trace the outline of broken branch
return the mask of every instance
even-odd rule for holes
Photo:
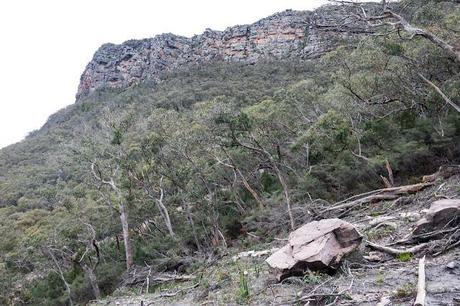
[[[417,295],[414,305],[415,306],[424,306],[425,304],[426,291],[425,284],[425,255],[419,262],[418,274],[418,278]]]
[[[401,250],[385,246],[382,246],[369,241],[364,242],[370,247],[376,250],[384,252],[393,256],[396,256],[407,253],[414,254],[421,251],[423,249],[429,244],[425,243],[417,245],[408,249],[405,249]]]

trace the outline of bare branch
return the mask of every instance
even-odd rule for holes
[[[460,106],[459,106],[450,99],[441,89],[432,82],[419,73],[419,76],[429,85],[434,88],[437,93],[440,94],[445,101],[447,103],[451,106],[458,112],[460,112]]]

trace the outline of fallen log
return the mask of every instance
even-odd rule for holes
[[[426,293],[425,278],[425,255],[419,262],[418,275],[418,279],[417,294],[414,306],[424,306],[425,304]]]
[[[249,257],[259,257],[267,255],[270,255],[279,250],[279,248],[273,248],[271,249],[264,250],[258,251],[252,250],[250,251],[242,252],[232,257],[232,261],[236,261],[242,258]]]
[[[121,283],[121,287],[133,287],[139,284],[144,284],[148,281],[149,285],[152,284],[159,284],[168,282],[183,281],[187,281],[191,280],[196,279],[196,275],[192,275],[173,273],[153,273],[149,267],[135,267],[125,274]]]
[[[424,183],[421,183],[396,187],[380,189],[351,197],[350,199],[356,199],[351,201],[343,201],[339,202],[332,206],[322,211],[320,214],[328,212],[337,210],[341,210],[349,208],[356,206],[388,200],[393,200],[398,198],[403,195],[416,193],[425,188],[434,185],[434,182],[428,182]],[[363,196],[362,198],[359,196]]]
[[[425,248],[428,244],[429,243],[426,243],[420,244],[410,248],[401,250],[385,246],[383,246],[373,243],[369,241],[364,242],[370,247],[373,249],[395,256],[399,256],[399,255],[408,253],[413,254],[417,254],[415,253],[419,252]]]
[[[442,165],[444,166],[440,166],[440,167],[436,173],[429,175],[423,176],[422,181],[425,182],[433,182],[437,180],[438,179],[446,179],[454,175],[456,175],[460,174],[460,166],[458,165]]]

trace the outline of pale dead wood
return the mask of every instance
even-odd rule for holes
[[[156,299],[167,297],[173,297],[185,291],[187,291],[195,288],[199,286],[200,284],[200,282],[198,282],[192,285],[177,290],[173,292],[164,292],[159,294],[153,297]],[[147,306],[156,304],[156,302],[152,302],[152,303],[147,304]]]
[[[447,103],[452,107],[458,112],[460,112],[460,106],[453,102],[439,87],[419,73],[419,76],[439,94],[445,101]]]
[[[380,177],[382,180],[384,184],[385,188],[389,188],[393,187],[393,183],[392,185],[389,180],[385,177],[381,175],[380,176]]]
[[[447,179],[451,177],[451,176],[458,175],[460,174],[460,166],[458,165],[442,165],[444,166],[440,166],[437,172],[433,174],[429,175],[423,176],[422,181],[425,182],[433,182],[437,180],[438,179]]]
[[[242,258],[249,257],[259,257],[267,255],[270,255],[279,250],[279,248],[273,248],[271,249],[264,250],[258,251],[252,250],[250,251],[242,252],[232,257],[232,261],[236,261]]]
[[[330,1],[347,5],[357,6],[361,9],[361,14],[350,14],[358,19],[367,23],[367,26],[371,28],[392,27],[393,31],[387,31],[390,32],[398,31],[396,32],[404,31],[411,36],[407,39],[412,39],[416,37],[423,37],[438,47],[444,50],[450,58],[458,64],[460,61],[460,50],[433,33],[425,29],[417,27],[409,23],[405,18],[389,8],[386,1],[382,1],[382,15],[377,15],[369,16],[363,6],[359,3],[354,1],[338,0],[330,0]]]
[[[264,208],[264,205],[262,201],[255,190],[251,187],[248,181],[241,171],[236,165],[232,158],[226,153],[230,163],[226,163],[215,156],[216,159],[218,163],[230,168],[237,173],[241,180],[244,186],[250,193],[256,201],[258,204],[260,208]]]
[[[355,198],[359,198],[349,202],[339,202],[331,207],[324,210],[319,214],[332,211],[340,210],[371,203],[378,202],[386,200],[393,200],[403,195],[408,194],[412,194],[417,192],[425,188],[434,184],[433,182],[429,182],[425,183],[421,183],[396,187],[386,188],[373,191],[361,194],[365,196],[359,199],[360,195],[355,196],[349,199]]]
[[[274,171],[282,187],[285,201],[289,217],[291,230],[295,230],[295,223],[294,218],[292,213],[291,204],[290,193],[289,188],[283,174],[281,170],[278,166],[276,161],[272,154],[265,149],[258,143],[253,135],[250,136],[255,145],[244,143],[240,141],[235,137],[234,138],[235,142],[242,147],[262,155],[265,156],[270,164],[270,168]]]
[[[196,278],[196,276],[192,275],[185,275],[161,273],[157,274],[156,274],[150,278],[150,281],[153,282],[160,283],[165,282],[176,281],[180,280],[181,281],[192,280]]]
[[[61,267],[58,261],[52,251],[48,248],[47,250],[55,265],[58,273],[66,288],[67,294],[68,294],[69,302],[71,306],[74,305],[73,302],[71,295],[71,291],[69,283],[67,281],[64,276],[64,272],[63,272]]]
[[[424,29],[416,27],[412,25],[400,15],[391,10],[385,10],[385,14],[390,17],[396,19],[397,22],[389,24],[398,29],[402,29],[411,35],[410,39],[411,38],[418,36],[422,37],[430,41],[445,51],[455,62],[460,63],[460,51],[456,50],[453,46],[434,34]]]
[[[424,306],[425,304],[426,293],[425,276],[425,255],[419,262],[418,273],[418,277],[417,296],[414,305],[415,306]]]
[[[428,243],[423,243],[407,249],[402,249],[402,250],[389,247],[385,246],[382,246],[369,241],[365,241],[366,244],[370,247],[376,250],[389,254],[393,256],[397,256],[403,254],[409,253],[410,254],[415,254],[419,252],[428,246]]]
[[[394,178],[392,169],[390,164],[388,160],[385,160],[386,169],[388,174],[388,179],[391,185],[391,187],[394,187]]]
[[[96,180],[100,182],[101,184],[109,186],[116,195],[118,199],[119,205],[120,219],[122,227],[123,238],[125,246],[126,265],[128,271],[133,263],[133,255],[132,246],[130,238],[130,232],[128,220],[128,211],[126,207],[122,193],[116,184],[112,176],[108,181],[104,179],[100,170],[96,162],[91,162],[91,171]],[[116,173],[118,169],[114,172]]]
[[[160,195],[158,199],[157,200],[157,204],[160,211],[164,219],[165,223],[166,226],[170,235],[174,240],[175,236],[175,233],[174,233],[170,217],[168,210],[164,204],[163,202],[164,196],[164,189],[162,188],[163,176],[160,178],[160,182],[159,191]]]

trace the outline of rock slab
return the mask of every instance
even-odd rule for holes
[[[338,219],[326,219],[319,221],[314,221],[307,224],[294,231],[289,235],[288,244],[272,255],[265,261],[278,272],[277,277],[279,281],[290,275],[300,275],[309,270],[323,270],[328,272],[337,269],[343,257],[352,252],[361,244],[362,236],[353,225],[345,221]]]
[[[425,216],[419,220],[416,227],[414,231],[414,235],[420,235],[426,233],[431,232],[445,228],[453,227],[460,224],[460,199],[444,199],[442,200],[434,201],[426,212]]]

